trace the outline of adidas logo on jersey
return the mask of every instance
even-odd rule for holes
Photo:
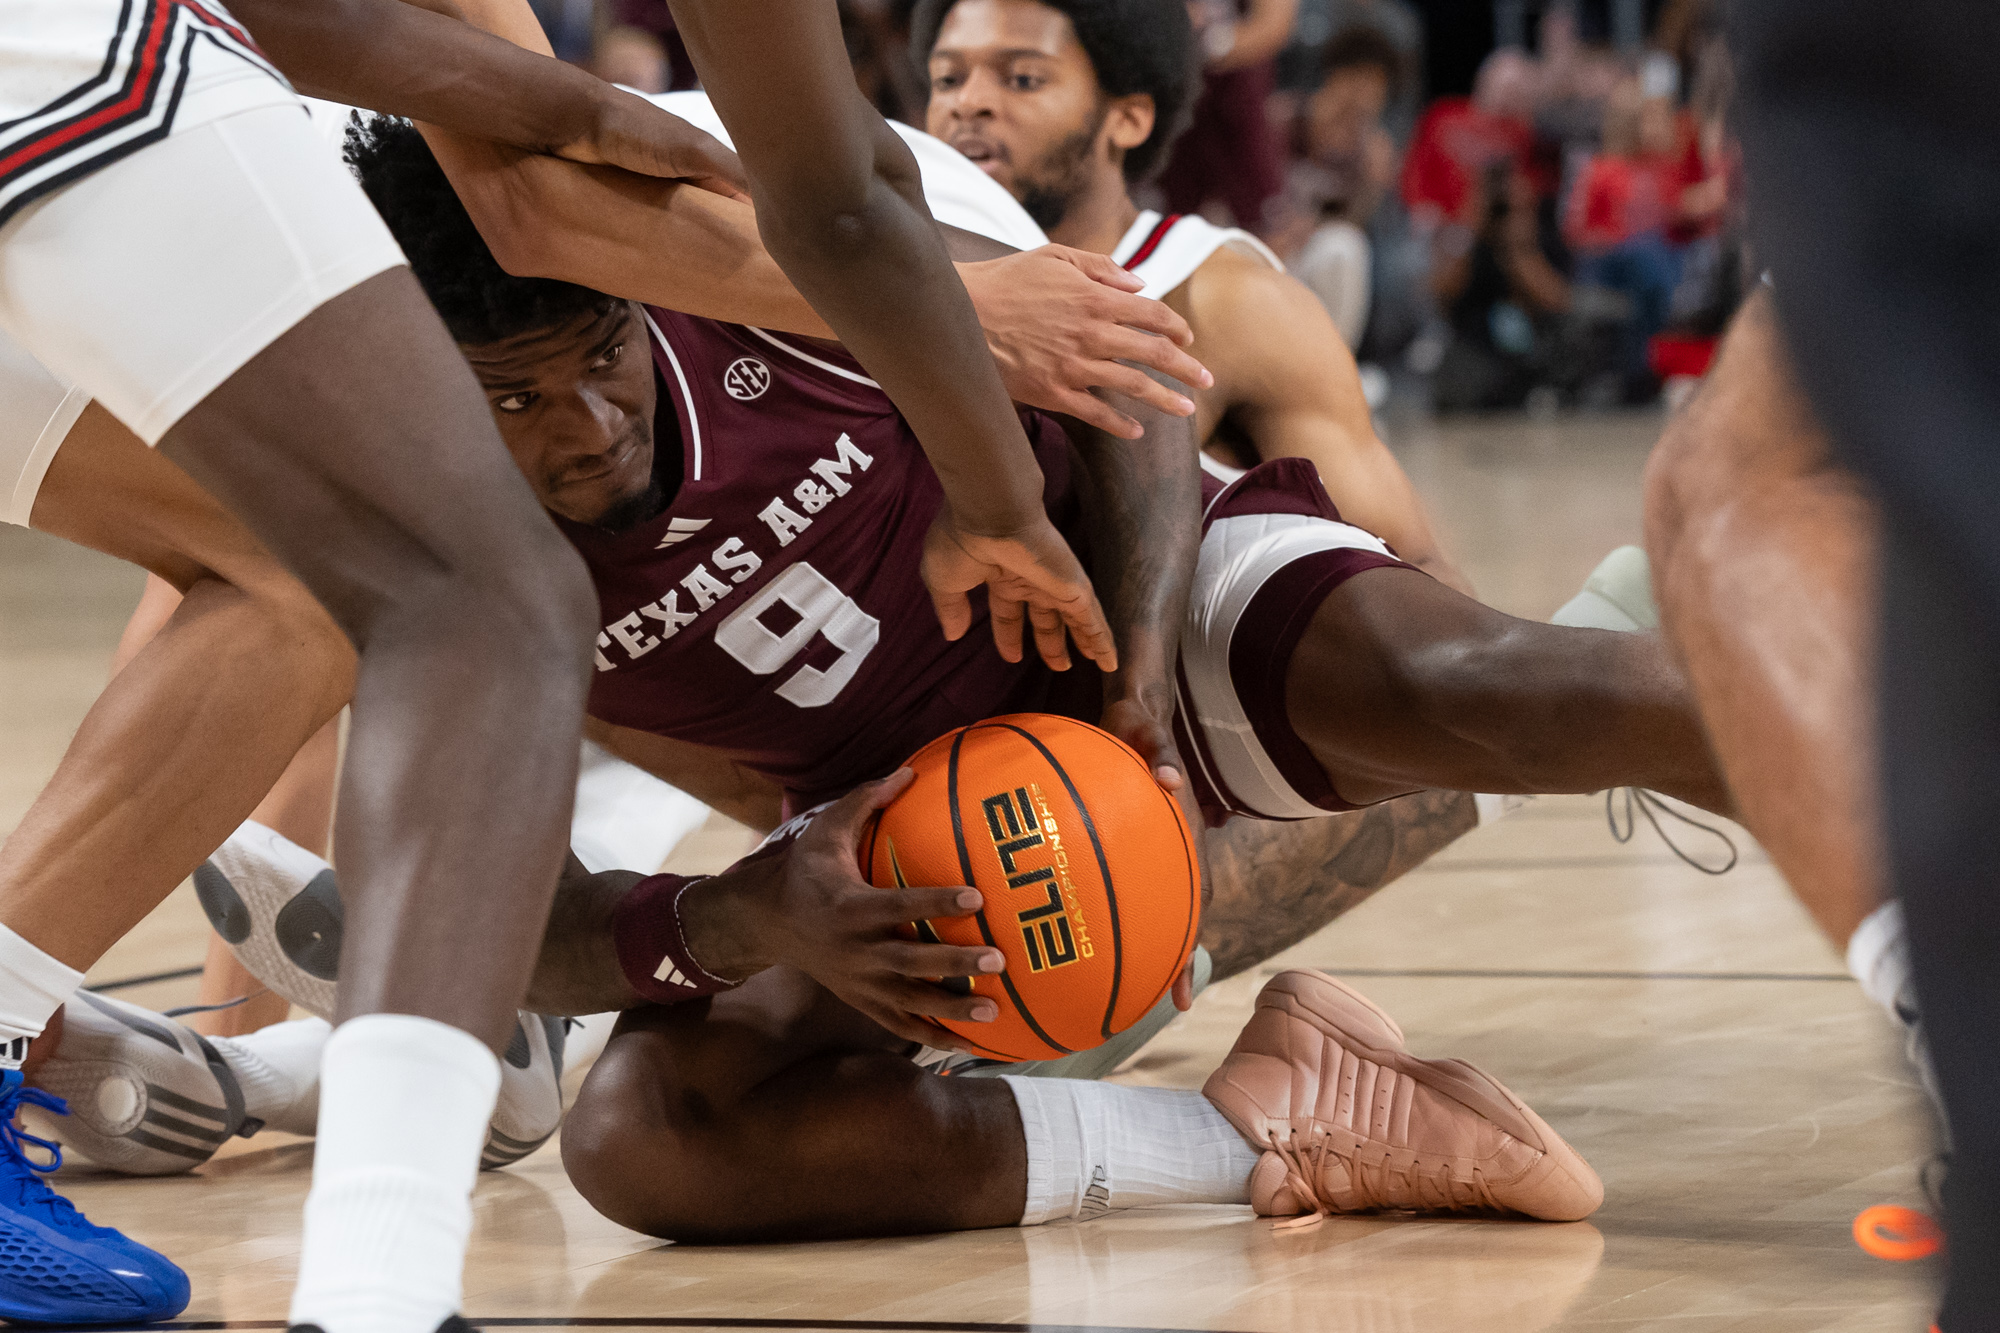
[[[730,364],[723,376],[724,390],[734,399],[747,402],[762,396],[770,387],[771,373],[765,362],[753,357],[741,357]]]
[[[709,525],[710,520],[675,517],[670,520],[667,531],[655,548],[664,549],[688,539]]]

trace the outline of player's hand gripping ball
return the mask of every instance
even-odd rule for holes
[[[916,780],[876,818],[862,841],[863,873],[881,888],[969,884],[981,890],[985,905],[976,915],[912,923],[911,938],[1001,949],[1007,965],[998,975],[945,979],[948,988],[992,997],[1000,1013],[991,1023],[952,1022],[945,1025],[985,1055],[1008,1060],[1050,1059],[1097,1046],[1140,1019],[1173,985],[1195,947],[1200,911],[1200,882],[1194,835],[1178,803],[1160,787],[1142,757],[1104,730],[1050,715],[1022,714],[991,719],[942,736],[908,760]]]

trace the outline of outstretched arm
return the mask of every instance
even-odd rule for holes
[[[1383,538],[1400,556],[1460,591],[1473,596],[1470,583],[1442,552],[1424,507],[1399,463],[1376,435],[1352,355],[1321,304],[1300,282],[1247,257],[1215,274],[1199,273],[1193,296],[1199,326],[1229,409],[1247,426],[1261,460],[1290,456],[1311,460],[1344,519]]]
[[[1131,443],[1073,421],[1070,434],[1084,465],[1083,497],[1092,541],[1092,570],[1119,648],[1119,668],[1106,679],[1101,725],[1144,756],[1161,786],[1179,801],[1192,829],[1202,828],[1202,817],[1173,739],[1174,678],[1200,538],[1201,496],[1194,423],[1127,402],[1146,427],[1145,438]],[[1172,987],[1175,1004],[1185,1011],[1193,1002],[1192,964]],[[1204,903],[1211,890],[1204,860],[1202,877]]]
[[[1119,648],[1119,667],[1105,683],[1103,725],[1147,757],[1163,787],[1189,797],[1172,735],[1175,667],[1200,538],[1201,503],[1200,476],[1192,422],[1131,405],[1148,430],[1139,442],[1127,442],[1074,422],[1069,431],[1083,464],[1085,516],[1092,541],[1092,572]],[[1189,804],[1190,821],[1199,828],[1200,814]]]
[[[861,96],[855,84],[832,0],[674,0],[676,24],[750,175],[761,234],[771,255],[895,402],[924,447],[948,501],[940,522],[954,541],[996,570],[992,581],[1027,589],[1035,607],[1060,619],[1085,655],[1115,668],[1115,650],[1087,576],[1041,509],[1042,476],[979,329],[977,319],[924,204],[918,168],[908,148]],[[965,587],[933,582],[931,591],[948,638],[961,636],[972,622]]]
[[[231,8],[278,66],[302,91],[384,112],[416,118],[526,150],[621,166],[650,176],[687,180],[706,189],[742,198],[745,185],[735,154],[708,135],[649,104],[549,55],[492,36],[458,19],[455,0],[233,0]]]

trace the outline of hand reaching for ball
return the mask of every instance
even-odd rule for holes
[[[889,893],[869,883],[859,872],[859,845],[868,822],[908,787],[915,776],[905,767],[880,781],[863,785],[826,809],[787,852],[783,872],[771,881],[771,900],[759,910],[761,950],[769,961],[799,968],[894,1035],[938,1049],[971,1051],[970,1043],[925,1019],[985,1023],[998,1015],[993,999],[953,993],[925,978],[989,975],[1003,970],[1005,958],[998,949],[918,942],[900,937],[898,928],[913,920],[958,917],[979,911],[984,898],[972,887],[914,887]]]

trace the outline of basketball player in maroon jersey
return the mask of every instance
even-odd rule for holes
[[[1216,565],[1253,570],[1229,659],[1189,616],[1178,682],[1159,657],[1188,578],[1172,547],[1193,542],[1196,506],[1169,457],[1193,464],[1192,439],[1148,413],[1158,449],[1080,440],[1081,474],[1052,421],[1027,414],[1057,526],[1093,536],[1091,555],[1124,651],[1115,677],[998,660],[939,639],[921,619],[920,542],[940,497],[904,422],[844,350],[505,277],[413,132],[378,121],[350,155],[479,374],[515,459],[593,570],[603,614],[591,711],[658,772],[729,809],[781,788],[795,809],[853,789],[798,836],[714,878],[581,876],[560,897],[531,1002],[554,1012],[656,1005],[627,1017],[572,1115],[566,1159],[582,1191],[615,1219],[664,1235],[709,1239],[856,1234],[1008,1224],[1085,1210],[1094,1169],[1109,1207],[1172,1199],[1250,1200],[1277,1213],[1335,1206],[1475,1206],[1480,1202],[1426,1167],[1355,1192],[1318,1167],[1317,1184],[1250,1175],[1258,1150],[1203,1099],[1053,1079],[932,1079],[905,1058],[913,1042],[951,1043],[912,1014],[979,1020],[985,999],[950,995],[909,978],[993,971],[988,951],[900,942],[892,916],[965,911],[976,892],[939,888],[893,905],[854,873],[856,829],[903,781],[872,781],[934,734],[977,717],[1026,708],[1097,718],[1108,700],[1131,711],[1111,725],[1165,756],[1157,712],[1173,694],[1190,783],[1212,813],[1321,814],[1427,786],[1571,791],[1639,781],[1713,808],[1726,805],[1680,679],[1654,639],[1517,622],[1453,592],[1334,517],[1308,467],[1281,459],[1224,492],[1213,479],[1197,585],[1219,602],[1236,595]],[[1434,1102],[1419,1160],[1492,1156],[1483,1203],[1547,1217],[1583,1216],[1599,1197],[1588,1167],[1490,1080],[1487,1093]],[[1137,1132],[1188,1166],[1173,1180],[1140,1179],[1116,1145]],[[1114,1127],[1058,1162],[1042,1128],[1102,1113]],[[1235,700],[1266,768],[1221,751],[1214,719]],[[1411,1058],[1398,1070],[1431,1087],[1439,1068]],[[689,1123],[674,1108],[698,1103],[710,1109]]]

